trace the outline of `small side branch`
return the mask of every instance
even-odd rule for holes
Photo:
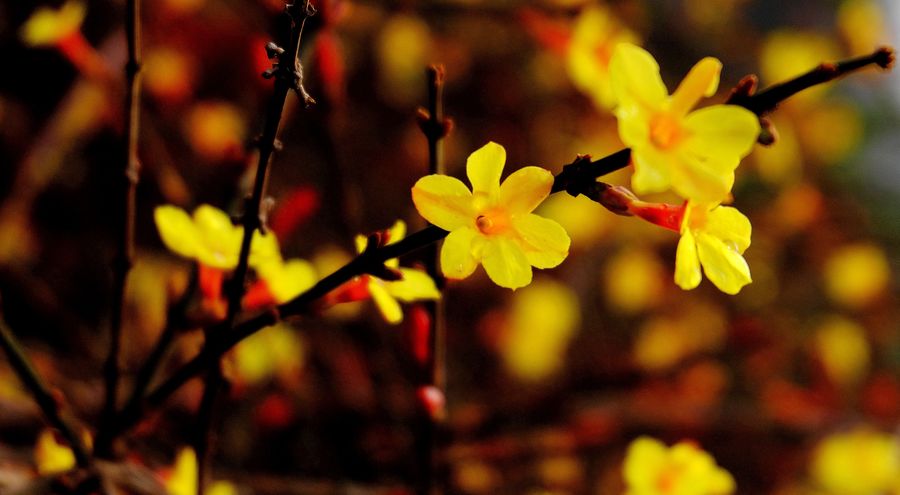
[[[84,443],[72,424],[62,416],[59,405],[53,395],[37,373],[17,340],[5,321],[0,316],[0,344],[7,356],[13,370],[33,397],[50,424],[60,432],[74,453],[77,465],[85,469],[91,465],[91,459]]]
[[[113,263],[114,283],[113,291],[114,295],[111,319],[110,344],[104,367],[105,389],[105,398],[99,431],[97,449],[99,456],[108,457],[112,455],[112,443],[115,439],[106,432],[105,425],[109,424],[116,413],[121,372],[120,363],[123,317],[128,275],[134,262],[134,241],[136,198],[136,187],[139,180],[140,166],[137,153],[140,113],[140,20],[140,0],[127,0],[125,26],[128,56],[125,66],[126,92],[125,103],[125,125],[123,145],[122,206],[119,228],[119,243],[117,255]]]

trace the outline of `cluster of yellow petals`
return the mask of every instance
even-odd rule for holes
[[[35,445],[34,456],[35,465],[39,474],[43,476],[57,474],[68,471],[74,468],[76,464],[76,459],[72,450],[68,445],[62,444],[58,441],[53,431],[49,429],[44,429],[40,434]]]
[[[717,90],[722,65],[716,58],[706,57],[695,65],[670,97],[661,77],[658,64],[650,54],[641,48],[628,43],[619,43],[610,60],[611,85],[617,102],[615,111],[618,121],[620,138],[631,148],[634,167],[632,186],[638,194],[665,191],[671,189],[684,198],[704,202],[719,202],[725,198],[733,185],[734,171],[742,158],[751,151],[760,130],[757,116],[744,108],[732,105],[715,105],[691,111],[701,98],[712,96]]]
[[[86,14],[86,7],[83,2],[75,0],[69,0],[58,9],[47,7],[41,7],[37,9],[21,28],[20,35],[24,42],[31,46],[51,46],[80,31],[81,26]]]
[[[726,495],[734,492],[736,487],[734,480],[730,473],[717,465],[713,457],[693,443],[682,441],[669,448],[659,441],[649,437],[639,437],[629,446],[624,463],[623,472],[626,485],[626,495]]]
[[[491,142],[474,152],[468,157],[466,171],[472,190],[457,178],[436,174],[420,178],[412,189],[412,199],[419,213],[429,222],[449,232],[441,250],[440,260],[443,274],[451,279],[463,279],[472,274],[479,264],[483,265],[490,279],[499,286],[514,289],[528,285],[532,278],[532,267],[551,268],[560,264],[568,254],[570,240],[564,229],[556,222],[531,213],[550,193],[554,176],[548,171],[538,167],[524,167],[511,174],[500,185],[500,178],[506,159],[505,149],[499,144]]]
[[[735,294],[752,281],[748,264],[742,255],[751,243],[751,225],[747,217],[734,208],[725,206],[712,206],[690,202],[685,205],[684,214],[681,225],[681,234],[676,253],[675,281],[681,288],[688,290],[697,287],[701,280],[701,267],[707,278],[720,290],[729,294]]]
[[[435,300],[440,298],[440,293],[431,277],[423,271],[418,269],[399,267],[399,260],[395,258],[385,262],[386,267],[398,270],[402,276],[401,280],[393,281],[386,281],[373,276],[368,276],[367,288],[371,297],[386,322],[393,324],[397,324],[403,321],[403,313],[398,301],[409,302],[424,300]],[[406,224],[399,219],[388,231],[388,244],[394,244],[406,236]],[[367,241],[366,236],[358,235],[355,240],[357,252],[361,254],[366,247]]]
[[[155,222],[162,241],[173,252],[183,257],[194,260],[207,267],[223,271],[232,270],[237,266],[244,230],[242,226],[235,225],[225,211],[205,204],[200,206],[190,215],[183,209],[170,205],[158,206],[154,212]],[[264,234],[257,231],[252,235],[249,265],[264,282],[269,293],[277,304],[291,300],[317,282],[316,272],[310,263],[300,259],[282,260],[277,239],[271,232]]]

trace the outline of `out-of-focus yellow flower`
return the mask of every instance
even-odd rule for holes
[[[838,249],[829,257],[824,266],[824,279],[826,292],[832,300],[852,308],[861,308],[872,302],[884,292],[890,280],[890,267],[886,256],[881,248],[873,244],[865,243],[846,245]]]
[[[154,212],[154,218],[162,241],[171,251],[185,258],[193,259],[206,266],[222,270],[229,270],[236,267],[238,260],[243,233],[243,227],[234,225],[226,212],[205,204],[195,210],[192,217],[180,208],[170,205],[158,206]],[[254,266],[273,259],[281,259],[276,238],[270,233],[264,235],[256,231],[251,242],[250,265]]]
[[[900,477],[900,444],[894,436],[881,433],[865,427],[861,427],[850,431],[831,435],[822,440],[815,450],[810,467],[810,472],[814,481],[829,493],[836,495],[872,495],[886,493],[897,486],[897,482]]]
[[[394,258],[385,262],[386,267],[398,270],[402,276],[402,280],[392,281],[385,281],[373,276],[367,276],[368,280],[367,286],[370,295],[384,318],[388,323],[397,324],[403,320],[403,313],[398,301],[411,302],[422,300],[434,300],[440,298],[440,293],[431,277],[422,270],[407,268],[400,268],[398,259]],[[388,232],[388,244],[393,244],[405,237],[406,223],[398,219]],[[359,235],[354,239],[358,253],[362,253],[366,246],[367,240],[365,236]]]
[[[729,472],[717,465],[713,457],[693,443],[682,441],[669,448],[659,441],[649,437],[639,437],[631,443],[627,452],[623,468],[626,487],[626,495],[726,495],[734,492],[736,486],[733,478]]]
[[[192,93],[195,77],[195,66],[189,51],[170,47],[162,46],[149,51],[144,58],[144,65],[142,75],[142,80],[149,93],[167,102],[179,102],[187,98]]]
[[[37,441],[34,452],[34,460],[39,474],[43,476],[55,474],[68,471],[75,467],[76,463],[75,455],[69,446],[59,443],[51,429],[45,429],[40,434]]]
[[[632,160],[635,169],[631,184],[637,193],[661,192],[671,188],[684,198],[707,202],[718,202],[725,198],[733,185],[734,171],[742,158],[752,150],[760,129],[757,116],[748,110],[734,105],[715,105],[691,112],[702,96],[713,96],[718,86],[721,62],[709,56],[695,65],[670,97],[662,80],[658,64],[650,54],[641,48],[628,43],[621,43],[616,48],[609,66],[612,87],[618,103],[615,112],[622,141],[632,149]]]
[[[841,317],[832,317],[827,320],[816,330],[814,340],[815,349],[825,371],[834,382],[842,386],[852,386],[857,384],[868,370],[870,359],[870,352],[869,345],[864,328],[852,321]]]
[[[845,0],[840,6],[837,13],[837,25],[849,48],[850,53],[855,55],[869,52],[877,46],[888,42],[889,38],[886,22],[888,15],[877,1],[870,0]]]
[[[675,283],[683,289],[689,290],[698,286],[701,280],[701,265],[705,274],[714,285],[722,291],[732,295],[738,293],[742,287],[752,281],[748,265],[742,254],[750,245],[751,225],[747,217],[733,207],[701,205],[689,201],[686,205],[681,226],[681,236],[676,253]]]
[[[21,28],[20,35],[24,42],[31,46],[48,46],[53,45],[79,32],[86,13],[86,6],[82,1],[70,0],[63,4],[58,10],[47,7],[41,7],[36,10]]]
[[[583,10],[576,21],[568,46],[566,60],[569,76],[576,87],[589,96],[600,109],[610,109],[616,104],[610,81],[609,65],[613,50],[619,42],[638,43],[636,35],[619,21],[607,8],[600,6],[590,6]]]
[[[813,33],[793,29],[789,31],[775,31],[767,36],[762,46],[760,56],[760,71],[763,82],[767,85],[779,83],[797,76],[813,69],[823,62],[837,59],[841,53],[830,38]],[[789,106],[804,105],[814,102],[827,91],[828,85],[819,85],[794,95],[784,103]]]
[[[528,287],[515,294],[500,350],[506,369],[515,376],[525,381],[536,381],[544,378],[558,370],[563,364],[567,347],[578,328],[580,317],[577,295],[565,285],[549,280],[537,280]]]
[[[762,146],[753,152],[753,159],[758,173],[761,178],[773,184],[790,184],[795,182],[803,176],[803,168],[804,159],[799,140],[799,136],[791,119],[787,118],[781,118],[777,114],[766,117],[772,121],[778,133],[778,139],[776,144],[772,146]]]
[[[863,124],[859,109],[853,105],[830,97],[826,104],[812,106],[803,109],[803,114],[795,119],[798,133],[803,143],[807,156],[824,165],[833,165],[842,163],[858,146],[863,134]],[[779,140],[773,148],[783,144]]]
[[[499,286],[514,289],[528,285],[532,278],[532,266],[539,268],[551,268],[560,264],[568,254],[570,240],[564,229],[555,222],[531,213],[549,194],[553,183],[553,175],[548,171],[538,167],[525,167],[508,176],[501,186],[500,178],[506,157],[505,149],[501,145],[491,142],[469,155],[467,162],[467,175],[472,186],[472,192],[457,178],[436,174],[421,178],[412,188],[412,198],[419,213],[432,224],[450,232],[444,242],[441,252],[441,265],[444,275],[452,279],[467,278],[481,262],[491,280]]]
[[[197,491],[197,459],[194,450],[186,447],[181,450],[177,456],[175,465],[170,475],[165,481],[165,487],[170,495],[195,495]],[[212,483],[207,487],[206,492],[210,495],[237,495],[237,489],[230,483],[222,481],[217,481]]]
[[[256,384],[268,379],[274,375],[287,376],[298,374],[304,362],[304,347],[297,332],[289,326],[284,324],[281,324],[266,328],[243,340],[235,346],[233,353],[233,370],[239,379],[247,383]]]

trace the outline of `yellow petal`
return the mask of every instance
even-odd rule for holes
[[[183,209],[170,205],[158,206],[154,211],[154,219],[161,239],[168,249],[184,257],[192,259],[196,257],[203,242],[190,216]]]
[[[432,300],[440,298],[440,293],[437,288],[434,281],[428,274],[421,270],[406,268],[399,268],[403,277],[400,281],[385,282],[384,285],[390,295],[404,302],[409,302],[421,300]]]
[[[684,128],[688,131],[688,137],[685,142],[685,146],[698,155],[709,157],[711,162],[718,158],[723,158],[728,160],[734,157],[744,157],[752,151],[760,131],[759,119],[755,114],[744,108],[732,105],[714,105],[690,113],[683,121]]]
[[[472,274],[480,260],[480,256],[476,256],[476,244],[482,236],[474,228],[466,227],[452,231],[444,240],[440,256],[441,268],[444,275],[451,279],[463,279]]]
[[[674,191],[684,198],[704,203],[719,203],[727,196],[734,182],[734,171],[740,160],[734,156],[729,162],[722,158],[715,160],[708,160],[687,152],[683,152],[675,155],[671,155],[669,161],[671,186]]]
[[[632,152],[632,161],[634,165],[634,172],[631,179],[634,192],[638,194],[644,194],[667,191],[671,184],[670,173],[672,157],[661,153],[649,146],[634,148]]]
[[[79,30],[85,16],[86,10],[85,3],[78,1],[68,1],[57,10],[46,7],[38,8],[22,27],[20,34],[24,42],[31,46],[46,46],[55,43]]]
[[[702,278],[696,242],[692,233],[688,230],[686,230],[679,241],[676,252],[675,283],[684,290],[690,290],[696,288],[699,284]]]
[[[404,238],[406,233],[407,229],[406,225],[404,221],[398,219],[388,230],[388,244],[393,244]]]
[[[412,189],[412,199],[420,215],[431,223],[447,231],[451,231],[460,227],[472,225],[476,216],[472,205],[473,199],[472,194],[466,186],[458,179],[442,175],[429,175],[418,180]]]
[[[650,437],[643,436],[632,441],[628,448],[623,467],[623,472],[626,484],[635,493],[654,493],[654,491],[641,491],[655,488],[657,474],[662,471],[667,462],[667,448],[663,443]]]
[[[622,141],[627,146],[634,148],[642,145],[646,146],[650,141],[650,132],[649,123],[652,116],[640,107],[635,105],[619,106],[615,111],[615,113],[618,123],[618,131]]]
[[[317,281],[316,271],[312,264],[302,259],[292,259],[284,263],[277,261],[267,263],[260,266],[257,270],[260,277],[266,282],[266,286],[279,304],[289,301],[313,286]]]
[[[521,248],[511,239],[501,236],[491,236],[486,239],[482,263],[490,279],[499,286],[512,289],[523,287],[529,284],[532,279],[532,271],[531,266]]]
[[[708,97],[714,95],[718,86],[722,64],[717,58],[707,57],[697,62],[673,93],[670,102],[670,112],[679,115],[685,115],[704,96]]]
[[[616,46],[610,62],[610,75],[613,92],[620,105],[636,104],[649,109],[659,109],[668,97],[668,92],[661,78],[659,67],[652,55],[643,49],[630,43],[621,43]]]
[[[509,175],[503,182],[499,190],[499,203],[512,215],[520,213],[530,213],[549,195],[554,179],[552,173],[545,169],[539,167],[529,166],[518,170]]]
[[[488,142],[487,144],[470,154],[467,160],[466,171],[474,193],[484,193],[490,195],[498,190],[500,182],[500,178],[506,159],[506,151],[502,146],[494,142]]]
[[[748,284],[752,281],[746,260],[736,251],[718,239],[701,231],[697,236],[697,248],[700,262],[707,277],[720,290],[728,294],[737,294],[743,286]]]
[[[519,245],[529,263],[533,266],[539,268],[551,268],[560,264],[567,257],[570,244],[570,240],[564,228],[555,221],[532,214],[527,214],[514,217],[513,224],[518,236]]]
[[[403,317],[402,310],[397,300],[391,295],[388,292],[384,286],[382,281],[373,277],[368,285],[369,291],[373,301],[385,320],[391,324],[397,324],[403,321]]]
[[[251,249],[248,262],[250,267],[255,267],[265,263],[276,261],[280,263],[282,259],[278,241],[275,235],[270,231],[264,235],[258,230],[254,232],[251,242]]]
[[[360,234],[357,234],[354,239],[357,254],[358,253],[362,253],[365,249],[367,245],[367,237]]]
[[[75,467],[76,461],[73,451],[68,446],[58,443],[51,429],[45,429],[40,434],[37,441],[34,452],[34,458],[38,473],[42,475],[47,475],[56,474],[68,471]]]
[[[242,227],[235,226],[228,215],[220,209],[205,204],[198,207],[193,214],[194,222],[203,240],[203,249],[198,252],[200,262],[209,266],[222,269],[233,269],[237,264],[243,233]]]
[[[711,235],[724,241],[727,245],[731,245],[740,255],[750,246],[752,228],[748,218],[735,208],[731,207],[719,206],[708,213],[706,225],[704,231]]]
[[[194,450],[190,448],[183,448],[177,456],[174,468],[170,476],[166,481],[165,486],[170,495],[195,495],[197,488],[197,459]]]
[[[233,229],[234,225],[230,217],[223,211],[217,208],[207,204],[202,204],[194,211],[193,215],[194,221],[201,232],[204,236],[216,236],[223,232],[228,231]]]

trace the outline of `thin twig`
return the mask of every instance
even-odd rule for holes
[[[448,232],[432,225],[410,235],[395,243],[368,249],[297,297],[268,311],[237,324],[230,333],[217,335],[205,344],[200,353],[177,369],[168,379],[150,391],[144,400],[130,408],[123,410],[114,426],[119,433],[131,428],[149,411],[159,407],[176,391],[188,381],[202,372],[214,363],[232,347],[248,336],[287,317],[307,314],[314,309],[314,303],[334,289],[356,276],[382,270],[384,262],[419,250],[446,237]],[[555,193],[562,191],[575,195],[586,192],[591,196],[596,196],[598,178],[623,168],[630,163],[630,149],[624,149],[593,162],[588,155],[579,156],[556,176],[551,191]],[[752,110],[755,101],[753,95],[740,105]],[[867,65],[856,62],[856,69]],[[885,49],[892,56],[893,50]]]
[[[443,104],[444,70],[443,66],[432,65],[427,68],[426,73],[428,89],[428,108],[419,110],[419,125],[427,140],[428,146],[429,174],[445,174],[443,159],[443,139],[450,131],[451,121],[443,117]],[[428,356],[424,367],[417,380],[419,387],[435,387],[441,391],[445,389],[445,311],[442,297],[434,301],[425,301],[424,306],[428,314]],[[435,479],[435,460],[437,418],[431,408],[421,403],[418,412],[419,431],[415,438],[415,450],[418,467],[418,481],[417,492],[421,495],[431,494]],[[439,254],[441,240],[429,245],[424,256],[425,269],[443,293],[444,283],[443,276],[439,269]],[[419,394],[419,400],[423,400],[424,395]]]
[[[74,427],[63,415],[55,398],[36,371],[19,343],[5,321],[0,316],[0,344],[5,352],[13,370],[28,390],[42,411],[49,423],[60,432],[74,453],[77,465],[83,468],[91,466],[91,459],[87,448]]]
[[[112,437],[105,433],[105,425],[110,423],[116,412],[119,384],[121,373],[120,353],[121,349],[123,317],[127,285],[127,278],[134,261],[134,244],[136,193],[136,187],[139,180],[140,165],[137,154],[140,111],[139,101],[140,97],[140,0],[126,0],[125,28],[128,56],[125,66],[126,89],[123,151],[122,208],[119,226],[119,245],[117,254],[113,262],[114,282],[113,291],[114,295],[111,319],[110,344],[104,368],[105,386],[105,400],[99,429],[104,433],[97,437],[103,441],[97,444],[98,454],[105,457],[112,455]]]

